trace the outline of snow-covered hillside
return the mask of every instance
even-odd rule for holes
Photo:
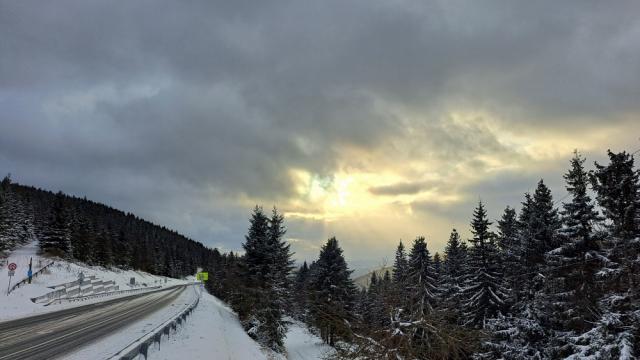
[[[0,321],[37,314],[109,299],[114,297],[94,299],[80,302],[57,304],[46,306],[34,303],[29,299],[46,294],[53,290],[49,287],[77,280],[81,271],[85,277],[94,276],[98,279],[106,281],[114,281],[120,290],[133,289],[129,284],[131,278],[136,278],[136,288],[152,287],[156,285],[169,286],[187,283],[189,280],[181,280],[152,275],[144,272],[130,270],[126,271],[118,269],[108,269],[55,259],[55,263],[41,274],[33,278],[31,284],[18,287],[7,296],[9,278],[7,274],[7,265],[3,264],[0,270]],[[6,260],[7,263],[16,263],[18,267],[11,282],[11,286],[26,277],[30,259],[32,258],[34,273],[53,259],[39,257],[37,250],[37,243],[34,243],[21,247],[11,252]]]
[[[234,312],[222,301],[202,290],[194,288],[187,291],[165,308],[101,340],[88,345],[64,356],[67,360],[79,360],[91,358],[106,359],[133,341],[174,316],[186,304],[192,303],[200,291],[200,302],[194,313],[180,329],[168,339],[164,339],[159,348],[155,347],[151,349],[149,359],[184,359],[279,360],[309,360],[322,359],[333,351],[329,346],[324,345],[318,337],[312,334],[300,323],[294,321],[290,328],[285,341],[287,356],[280,355],[264,349],[245,333]],[[0,297],[0,321],[18,318],[111,299],[116,297],[99,298],[75,303],[54,304],[49,306],[34,303],[29,299],[53,291],[47,287],[76,280],[81,271],[86,277],[93,276],[105,280],[113,280],[122,289],[128,289],[130,278],[134,277],[139,284],[143,283],[151,287],[157,285],[168,286],[192,282],[193,279],[182,280],[155,276],[144,272],[109,269],[55,259],[55,264],[42,274],[34,278],[31,284],[22,286],[14,290],[10,295],[6,295],[8,281],[6,263],[0,269],[4,274],[0,278],[0,286],[2,290]],[[34,271],[50,262],[49,258],[41,258],[37,253],[37,244],[33,243],[15,250],[9,255],[7,263],[15,262],[18,266],[13,284],[26,276],[29,260],[33,259]]]
[[[154,349],[150,353],[150,360],[196,359],[267,360],[308,360],[323,359],[332,352],[332,348],[326,345],[316,336],[312,334],[300,322],[294,322],[290,327],[285,340],[286,356],[280,355],[263,349],[245,333],[233,311],[224,303],[210,294],[204,293],[201,300],[193,315],[179,333],[161,345],[161,350]]]

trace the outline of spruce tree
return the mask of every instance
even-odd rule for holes
[[[567,183],[566,188],[571,197],[571,201],[564,203],[561,213],[562,227],[559,231],[559,235],[562,245],[547,254],[548,269],[547,271],[549,280],[546,287],[548,293],[545,308],[549,317],[549,324],[559,331],[574,331],[580,333],[590,328],[598,311],[599,288],[596,283],[596,273],[601,267],[601,262],[603,258],[597,238],[594,234],[593,228],[600,219],[587,192],[587,174],[584,169],[584,159],[576,152],[570,163],[571,167],[564,177]],[[561,356],[564,350],[558,350],[553,356]],[[564,346],[565,342],[561,341],[559,346]]]
[[[529,254],[530,257],[529,262],[538,264],[544,262],[544,254],[548,251],[555,248],[557,244],[556,239],[556,233],[560,226],[557,210],[555,209],[553,200],[550,189],[544,184],[543,180],[540,180],[533,196],[533,211],[531,219],[532,237],[530,245],[532,248]]]
[[[95,258],[96,240],[95,231],[86,220],[83,218],[75,223],[70,239],[71,249],[73,258],[86,263],[95,264]]]
[[[466,271],[467,253],[465,248],[456,229],[453,229],[451,233],[445,249],[445,258],[443,266],[442,287],[442,297],[448,309],[455,314],[460,310],[461,292],[463,287]]]
[[[378,277],[374,270],[371,274],[367,291],[366,306],[366,315],[364,318],[365,322],[369,327],[372,332],[386,326],[386,312],[384,300],[385,290],[385,284],[383,278]]]
[[[45,230],[43,238],[40,239],[40,248],[43,252],[50,253],[60,256],[66,256],[70,251],[70,240],[71,234],[69,226],[69,221],[67,211],[65,205],[65,199],[63,194],[60,192],[56,194],[52,210],[51,218],[47,229]]]
[[[403,243],[400,241],[396,250],[394,263],[393,268],[393,283],[400,288],[403,288],[407,278],[408,265],[407,262],[407,257]]]
[[[442,259],[439,253],[437,252],[436,252],[433,257],[433,265],[436,283],[438,283],[439,285],[440,278],[442,274]]]
[[[438,288],[436,282],[433,261],[430,254],[424,237],[417,237],[413,243],[409,257],[408,266],[408,286],[410,302],[411,315],[412,321],[421,321],[431,312],[436,304],[436,300],[438,295]]]
[[[5,233],[7,226],[7,222],[6,218],[7,218],[6,212],[4,209],[4,202],[5,204],[4,196],[4,192],[0,190],[0,234]],[[4,236],[0,235],[0,254],[10,249],[9,243]]]
[[[256,206],[252,214],[249,231],[244,244],[245,254],[243,261],[244,295],[238,307],[248,333],[264,345],[278,352],[284,351],[284,339],[288,323],[284,320],[284,313],[289,304],[290,297],[288,276],[292,268],[291,254],[288,246],[283,238],[285,232],[283,216],[274,208],[270,220],[264,213],[261,207]]]
[[[260,320],[262,320],[255,317],[255,309],[264,306],[261,302],[265,299],[265,288],[266,282],[265,275],[268,271],[266,247],[268,232],[268,219],[261,207],[256,206],[251,215],[249,230],[242,245],[245,251],[242,261],[242,268],[241,273],[243,284],[242,295],[235,307],[242,322],[250,335],[259,340],[265,340],[258,337],[262,335],[258,330],[262,324]]]
[[[312,268],[312,276],[310,280],[311,295],[310,300],[310,312],[312,324],[319,330],[322,340],[326,343],[333,346],[340,339],[349,340],[352,332],[348,322],[354,318],[354,303],[356,295],[356,288],[350,276],[352,272],[348,267],[335,236],[328,240],[326,244],[322,246],[319,257]]]
[[[517,217],[515,209],[507,206],[504,211],[501,219],[497,221],[498,227],[498,246],[503,253],[511,252],[518,248],[518,228]]]
[[[0,184],[0,196],[2,199],[0,202],[0,216],[2,220],[0,223],[0,248],[12,249],[19,245],[25,244],[35,239],[35,231],[33,221],[33,211],[15,190],[15,188],[12,184],[10,175],[7,175]]]
[[[596,198],[606,217],[611,220],[611,234],[617,238],[627,240],[632,239],[640,235],[640,225],[638,216],[640,204],[639,194],[640,190],[640,174],[634,168],[634,157],[626,152],[614,153],[609,150],[608,154],[610,162],[607,166],[595,163],[596,170],[591,174],[591,183],[596,194]]]
[[[634,157],[626,152],[614,153],[609,150],[608,154],[610,161],[606,166],[595,163],[596,169],[591,176],[592,189],[596,192],[596,198],[607,220],[609,236],[606,242],[609,259],[613,262],[619,264],[617,271],[619,275],[610,280],[616,288],[616,292],[622,292],[629,287],[640,294],[640,233],[640,172],[634,168]]]
[[[507,206],[504,211],[501,218],[497,223],[498,227],[498,232],[497,236],[502,268],[502,272],[505,280],[505,286],[510,289],[510,297],[512,302],[517,300],[517,295],[520,291],[520,282],[518,278],[518,270],[521,265],[520,256],[520,238],[518,232],[519,228],[515,209]]]
[[[487,218],[487,214],[482,202],[479,202],[478,207],[474,210],[473,219],[471,223],[473,238],[469,240],[471,244],[469,259],[469,270],[464,291],[466,299],[463,305],[465,312],[465,324],[473,326],[484,327],[485,320],[497,316],[505,307],[506,294],[503,289],[502,278],[500,271],[499,256],[494,234],[489,229],[491,223]]]
[[[293,286],[293,290],[294,312],[295,316],[300,320],[305,321],[306,319],[307,308],[308,288],[308,284],[310,275],[310,271],[306,261],[304,261],[303,265],[298,269],[295,275]]]
[[[542,274],[545,267],[545,253],[557,247],[557,232],[560,227],[560,221],[554,205],[550,189],[540,180],[533,196],[526,194],[519,217],[519,245],[520,249],[517,260],[520,264],[516,269],[518,286],[513,289],[513,293],[516,299],[526,299],[531,300],[542,289],[544,280]]]
[[[597,258],[590,256],[588,264],[595,266],[600,258],[602,267],[596,272],[597,289],[601,291],[601,296],[596,305],[592,304],[594,294],[586,298],[592,302],[580,303],[586,305],[591,303],[597,317],[595,320],[592,312],[587,318],[589,326],[577,335],[561,337],[559,343],[565,354],[570,354],[573,358],[590,357],[606,359],[615,358],[633,358],[640,355],[640,297],[640,243],[638,239],[638,212],[640,208],[640,185],[638,179],[638,172],[634,167],[634,157],[626,152],[616,153],[608,152],[610,163],[605,166],[595,163],[596,169],[589,177],[598,202],[607,220],[605,224],[606,238],[595,243],[600,246]],[[602,236],[601,232],[596,231],[594,237],[598,238]],[[588,276],[595,269],[586,268]],[[568,325],[588,325],[575,322]]]
[[[284,352],[284,339],[286,335],[288,323],[284,318],[286,309],[289,308],[291,299],[289,275],[293,268],[293,262],[291,259],[290,245],[283,239],[286,232],[284,225],[284,217],[274,207],[269,223],[266,246],[268,270],[266,277],[266,307],[258,309],[257,318],[264,318],[262,331],[266,339],[266,345],[279,352]]]

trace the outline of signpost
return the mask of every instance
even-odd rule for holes
[[[15,270],[17,269],[17,265],[14,263],[10,263],[8,266],[8,271],[9,281],[7,291],[7,296],[9,293],[11,283],[11,279],[15,274]]]
[[[208,272],[200,272],[196,274],[196,279],[200,281],[207,281],[208,279]]]
[[[33,272],[32,271],[32,258],[30,258],[29,266],[27,274],[28,278],[28,283],[31,284]]]

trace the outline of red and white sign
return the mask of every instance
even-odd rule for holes
[[[11,263],[8,265],[8,269],[12,271],[16,270],[17,269],[17,265],[15,263]]]

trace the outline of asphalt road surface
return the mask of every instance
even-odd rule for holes
[[[140,294],[82,306],[6,322],[0,322],[0,360],[27,359],[31,360],[50,359],[56,358],[81,346],[99,339],[140,319],[160,309],[174,301],[187,286],[178,286],[151,293]],[[121,349],[114,349],[115,353]]]

